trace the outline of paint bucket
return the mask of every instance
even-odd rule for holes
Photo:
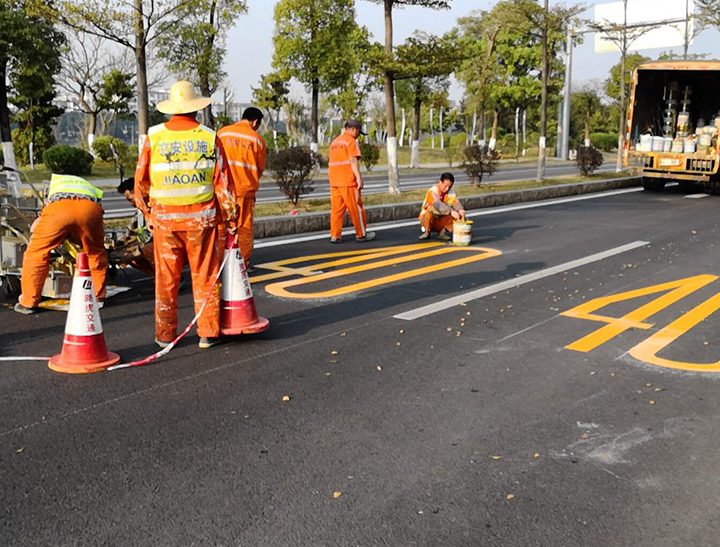
[[[658,152],[662,152],[663,151],[664,143],[664,138],[659,136],[654,136],[652,142],[652,151]]]
[[[684,141],[684,153],[687,154],[694,154],[696,151],[696,143],[694,139],[690,138],[686,138]]]
[[[652,151],[653,137],[652,135],[641,135],[639,150],[640,151],[648,152]]]
[[[675,153],[683,153],[683,140],[679,138],[677,138],[673,141],[672,148],[672,152]]]
[[[672,150],[673,139],[670,137],[665,137],[664,139],[663,146],[663,152],[670,153]]]
[[[453,245],[460,246],[466,246],[470,244],[472,239],[471,230],[472,220],[458,220],[453,223]]]

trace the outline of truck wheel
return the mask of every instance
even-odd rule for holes
[[[704,183],[704,192],[710,195],[720,195],[720,183],[717,181],[709,181]]]
[[[0,276],[0,289],[5,297],[11,299],[17,298],[20,295],[21,289],[19,278],[15,276]]]
[[[666,181],[662,179],[658,179],[643,177],[642,180],[642,185],[645,191],[658,192],[662,191],[665,186]]]

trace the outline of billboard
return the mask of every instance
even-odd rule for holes
[[[694,0],[628,0],[627,9],[627,25],[634,25],[645,23],[651,24],[669,20],[685,19],[687,13],[694,14]],[[629,48],[630,52],[646,49],[683,46],[685,33],[685,22],[663,25],[646,33],[633,41]],[[598,25],[613,24],[623,25],[624,13],[623,1],[595,5],[594,23]],[[601,32],[595,32],[595,53],[619,52],[619,48]],[[693,21],[691,17],[688,23],[688,34],[691,38],[693,34]]]

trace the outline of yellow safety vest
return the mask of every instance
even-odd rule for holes
[[[160,204],[181,206],[203,203],[211,200],[214,195],[213,179],[215,168],[215,132],[202,125],[190,130],[180,131],[170,131],[163,124],[150,128],[148,135],[152,151],[150,169],[151,186],[150,197]]]
[[[87,197],[97,201],[103,198],[103,192],[84,179],[76,176],[68,175],[62,175],[52,174],[48,197],[49,199],[58,194],[65,194],[73,196]]]
[[[457,201],[456,193],[451,189],[443,199],[442,198],[442,194],[436,184],[428,190],[422,208],[423,212],[430,210],[434,214],[440,214],[433,206],[436,197],[442,200],[446,204],[451,207],[453,207]]]

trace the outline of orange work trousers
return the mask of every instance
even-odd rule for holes
[[[197,331],[200,337],[219,337],[219,283],[211,290],[219,269],[220,264],[217,250],[218,242],[218,232],[215,226],[202,229],[183,231],[169,231],[156,229],[154,233],[156,296],[156,307],[155,320],[157,341],[170,342],[176,338],[178,327],[178,294],[182,271],[186,256],[190,266],[195,312],[198,313],[205,300],[209,298],[204,310],[199,318]]]
[[[238,208],[237,232],[238,238],[238,243],[245,265],[249,267],[254,244],[254,233],[253,228],[254,216],[255,196],[248,196],[250,197],[238,198],[237,202]]]
[[[424,232],[430,233],[435,232],[441,232],[443,229],[451,233],[453,232],[453,226],[454,218],[450,215],[436,215],[429,211],[426,211],[420,215],[419,220]]]
[[[364,237],[366,234],[366,213],[363,206],[361,192],[357,187],[343,186],[331,186],[331,222],[330,230],[332,238],[341,238],[345,214],[346,211],[355,228],[356,237]]]
[[[28,308],[37,307],[41,300],[41,293],[50,268],[49,257],[52,250],[62,244],[68,236],[74,236],[81,244],[88,256],[95,293],[99,301],[104,300],[106,291],[106,279],[108,262],[104,242],[103,209],[99,204],[83,199],[62,199],[49,204],[43,209],[32,233],[28,247],[24,255],[22,270],[20,304]]]

